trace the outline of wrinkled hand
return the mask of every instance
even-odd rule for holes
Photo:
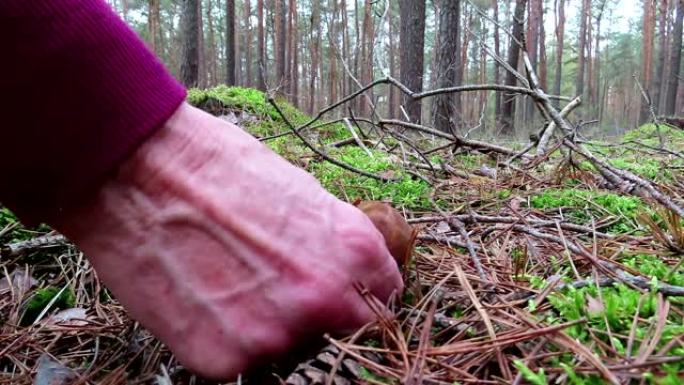
[[[170,348],[184,365],[204,376],[215,378],[228,378],[287,351],[306,338],[326,332],[351,331],[374,317],[352,285],[358,280],[383,301],[402,286],[400,274],[384,244],[382,236],[363,213],[326,192],[312,176],[291,165],[239,128],[184,104],[174,114],[164,127],[138,149],[100,190],[95,200],[72,212],[56,226],[86,252],[99,275],[129,312]]]

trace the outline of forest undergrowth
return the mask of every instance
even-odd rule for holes
[[[684,223],[676,209],[684,205],[684,130],[662,124],[647,124],[610,143],[583,138],[580,132],[560,135],[546,153],[538,154],[510,149],[461,137],[449,139],[424,129],[361,119],[312,119],[284,102],[275,108],[264,94],[251,89],[220,87],[209,90],[190,90],[189,102],[246,129],[290,161],[312,173],[330,192],[351,203],[358,199],[388,201],[420,232],[411,261],[404,269],[406,291],[389,305],[396,317],[384,316],[345,339],[326,337],[320,346],[240,380],[244,383],[341,384],[680,384],[684,375]],[[0,210],[0,325],[0,384],[154,384],[205,384],[179,366],[164,346],[131,319],[100,282],[84,255],[64,238],[44,226],[33,229],[23,227],[7,209]],[[366,296],[369,306],[386,306]]]

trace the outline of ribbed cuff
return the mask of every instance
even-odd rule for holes
[[[0,201],[14,211],[26,222],[48,221],[63,208],[83,199],[119,164],[166,121],[184,100],[186,91],[168,72],[137,36],[102,0],[3,0],[0,4],[0,38],[6,60],[0,60],[0,70],[8,79],[0,79],[0,110],[6,120],[0,131]]]

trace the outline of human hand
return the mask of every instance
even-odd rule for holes
[[[101,188],[94,200],[71,211],[55,225],[87,254],[99,275],[129,312],[172,350],[181,363],[200,374],[212,378],[231,378],[251,367],[284,353],[306,339],[327,332],[347,332],[371,320],[374,316],[353,287],[358,281],[384,302],[394,291],[402,289],[401,277],[381,235],[362,212],[325,191],[311,175],[291,165],[238,127],[183,104],[159,132],[145,142]]]

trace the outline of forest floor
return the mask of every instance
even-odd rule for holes
[[[562,146],[543,157],[524,155],[513,161],[495,151],[452,146],[445,140],[399,130],[373,133],[364,122],[338,120],[301,130],[301,136],[326,156],[382,178],[394,179],[388,183],[337,167],[292,134],[264,140],[275,151],[314,174],[326,188],[349,203],[359,199],[389,201],[421,232],[411,260],[404,270],[406,289],[402,299],[391,305],[396,318],[383,318],[345,339],[326,338],[325,347],[264,370],[263,376],[242,378],[242,383],[259,384],[278,377],[290,384],[548,384],[681,384],[684,374],[684,223],[671,208],[684,206],[684,131],[668,126],[644,125],[612,143],[584,141],[583,146],[606,164],[647,181],[648,185],[622,186],[609,182],[592,161]],[[8,210],[0,208],[0,384],[205,384],[178,365],[166,348],[135,322],[100,283],[88,261],[78,249],[46,227],[25,229]],[[241,125],[261,139],[289,131],[279,114],[258,91],[224,87],[189,93],[191,103]],[[284,103],[281,110],[295,126],[310,118]],[[658,190],[667,203],[637,195],[650,186]]]

